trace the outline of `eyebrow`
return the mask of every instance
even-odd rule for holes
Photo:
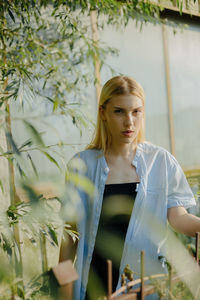
[[[127,110],[125,108],[117,106],[112,107],[115,109],[120,109]],[[135,108],[132,109],[134,110],[138,109],[143,107],[144,106],[139,106]]]

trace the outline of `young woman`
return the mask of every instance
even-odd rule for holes
[[[80,222],[78,227],[80,238],[78,245],[76,267],[79,274],[79,278],[74,287],[74,300],[81,300],[85,299],[87,284],[91,284],[95,268],[106,281],[106,267],[102,270],[103,263],[99,249],[105,232],[111,232],[113,237],[121,237],[123,241],[122,246],[112,249],[107,258],[114,259],[114,275],[115,287],[120,285],[120,276],[127,262],[136,273],[140,271],[140,251],[145,250],[145,273],[150,274],[164,272],[162,265],[158,258],[162,253],[162,247],[165,236],[153,238],[156,233],[151,227],[147,214],[151,216],[162,226],[166,227],[168,219],[170,225],[177,231],[193,237],[200,228],[200,219],[188,213],[185,209],[195,205],[195,200],[182,170],[174,157],[167,150],[144,141],[144,93],[142,87],[132,78],[125,76],[117,76],[110,80],[103,86],[100,97],[97,123],[95,135],[93,140],[86,150],[79,153],[73,158],[69,165],[73,165],[73,159],[82,159],[87,168],[85,175],[92,181],[96,188],[95,194],[91,198],[84,191],[79,190],[82,204]],[[107,206],[116,211],[116,207],[120,208],[123,213],[118,212],[118,216],[114,218],[108,216],[106,208]],[[124,207],[127,208],[124,214]],[[116,259],[116,252],[119,259]],[[103,246],[107,247],[106,242]]]

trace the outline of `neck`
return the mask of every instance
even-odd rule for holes
[[[137,146],[136,142],[134,142],[130,144],[112,144],[112,145],[107,151],[106,155],[109,156],[114,156],[123,157],[125,159],[132,159],[132,158],[135,154]]]

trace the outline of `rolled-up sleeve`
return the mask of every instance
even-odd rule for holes
[[[188,208],[196,205],[196,202],[193,194],[182,169],[174,157],[171,157],[170,167],[168,169],[168,199],[167,208],[182,206],[186,208],[187,209]]]

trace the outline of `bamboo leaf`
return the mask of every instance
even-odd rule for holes
[[[51,98],[47,96],[45,98],[49,100],[50,102],[54,103],[54,100]]]
[[[41,145],[39,146],[45,147],[45,145],[41,137],[41,135],[33,125],[28,122],[29,121],[24,120],[24,122],[28,130],[31,134],[36,144]]]
[[[24,68],[20,68],[21,71],[27,76],[30,81],[32,80],[31,77],[32,74]]]
[[[58,243],[57,236],[56,232],[51,226],[47,225],[48,228],[48,232],[53,242],[58,246]]]
[[[32,204],[34,204],[38,203],[41,197],[41,195],[38,196],[35,192],[32,187],[25,183],[24,182],[22,186],[25,191],[27,195],[29,200],[30,200]]]
[[[2,192],[3,193],[4,193],[4,189],[3,184],[1,179],[0,181],[0,188]]]
[[[41,150],[42,153],[53,163],[61,170],[59,165],[57,161],[48,153],[45,151]]]
[[[66,233],[70,235],[74,243],[79,239],[79,233],[73,230],[65,228],[66,229],[64,229]]]
[[[5,252],[7,252],[7,253],[10,257],[12,254],[12,247],[10,242],[2,232],[1,235],[3,242],[3,247],[2,247]]]
[[[55,110],[58,108],[59,102],[57,98],[56,98],[53,105],[53,111],[57,111]]]
[[[32,144],[32,143],[31,139],[29,139],[23,143],[19,148],[19,150],[21,150],[27,146],[31,146]]]
[[[4,154],[4,150],[0,145],[0,151],[3,155]]]
[[[20,155],[21,154],[16,145],[10,132],[8,132],[7,131],[6,136],[13,151],[15,153],[18,155]]]
[[[19,164],[17,163],[16,165],[22,178],[27,178],[26,174],[25,173]]]
[[[8,8],[8,11],[9,15],[15,24],[15,18],[11,10]]]
[[[30,154],[28,153],[27,152],[27,156],[31,163],[31,165],[36,176],[38,179],[38,173],[34,163]]]

